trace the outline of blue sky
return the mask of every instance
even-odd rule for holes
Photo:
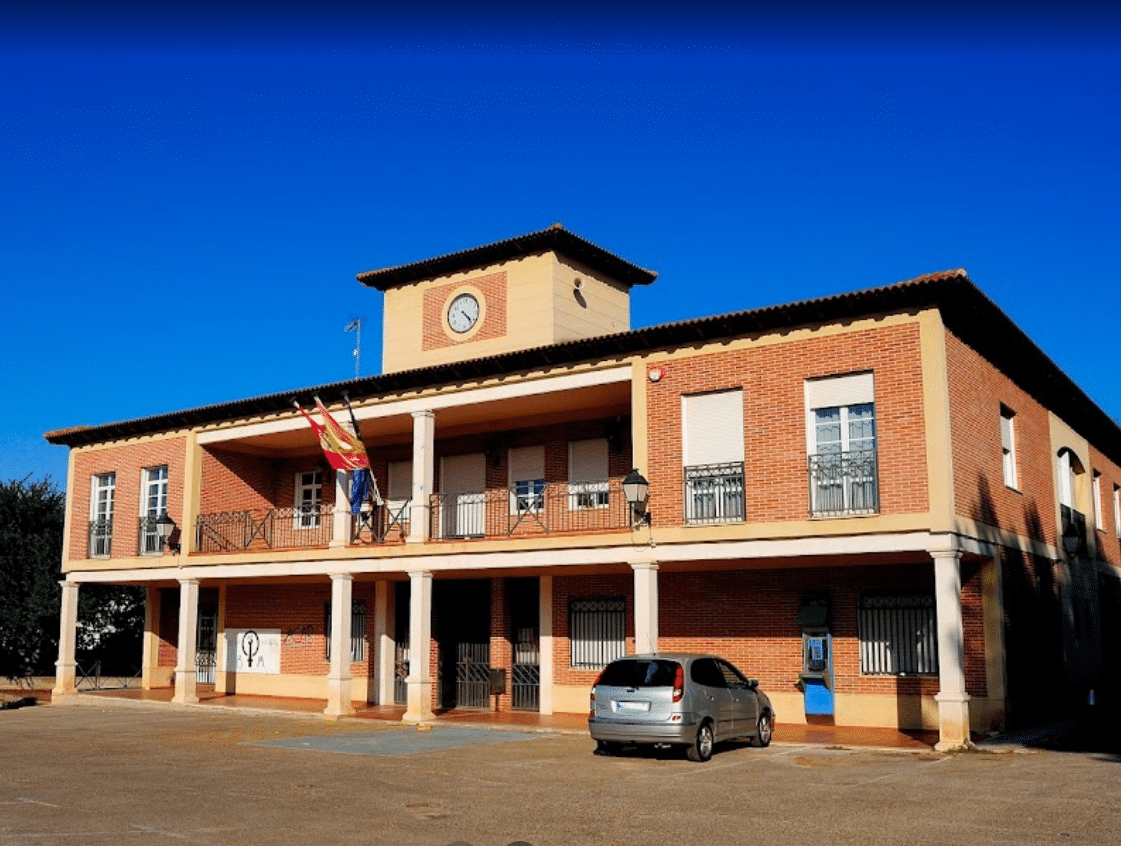
[[[97,424],[347,379],[353,375],[351,319],[364,318],[362,375],[379,372],[381,295],[356,283],[354,274],[487,243],[559,223],[661,276],[634,296],[632,322],[637,326],[839,293],[960,267],[1111,415],[1121,419],[1121,379],[1117,367],[1121,175],[1121,23],[1105,5],[1046,6],[913,5],[905,14],[877,6],[800,5],[778,15],[713,3],[571,4],[535,12],[519,6],[416,4],[392,15],[358,4],[241,6],[218,4],[43,5],[0,13],[0,282],[3,354],[0,358],[0,479],[65,475],[66,449],[45,444],[43,432],[79,424]]]

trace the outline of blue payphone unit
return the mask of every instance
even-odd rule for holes
[[[819,598],[806,603],[799,611],[798,622],[803,632],[803,666],[800,675],[800,685],[804,694],[804,707],[806,716],[831,716],[835,713],[831,633],[828,618],[828,602]]]

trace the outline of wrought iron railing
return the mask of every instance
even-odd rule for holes
[[[808,468],[810,512],[813,516],[835,516],[877,513],[879,509],[877,453],[874,449],[850,452],[809,455]]]
[[[409,533],[411,500],[381,503],[352,517],[350,544],[360,544],[403,542]]]
[[[145,556],[159,555],[164,550],[156,526],[157,516],[141,516],[139,520],[138,535],[138,551],[140,555]]]
[[[631,517],[623,492],[621,478],[594,482],[536,484],[530,489],[514,486],[472,493],[436,494],[431,497],[431,534],[434,539],[456,539],[521,535],[608,531],[628,528]]]
[[[89,558],[108,558],[111,554],[112,530],[112,518],[89,521]]]
[[[744,466],[742,462],[689,466],[684,468],[684,522],[689,525],[734,522],[745,520]]]
[[[127,689],[133,686],[139,686],[143,672],[138,668],[124,669],[119,667],[106,672],[100,659],[87,663],[76,663],[76,676],[75,685],[78,690]]]
[[[326,547],[332,537],[333,523],[333,507],[328,505],[219,512],[199,515],[196,522],[196,551],[203,552],[245,551],[254,548],[268,549]]]

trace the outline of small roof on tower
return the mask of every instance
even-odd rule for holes
[[[481,246],[400,266],[364,272],[357,275],[357,281],[382,291],[414,282],[490,265],[504,261],[551,251],[575,260],[604,275],[628,286],[650,284],[658,273],[637,266],[568,231],[558,222],[546,229]]]

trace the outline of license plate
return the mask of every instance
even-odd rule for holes
[[[647,701],[615,701],[616,711],[648,712],[651,704]]]

